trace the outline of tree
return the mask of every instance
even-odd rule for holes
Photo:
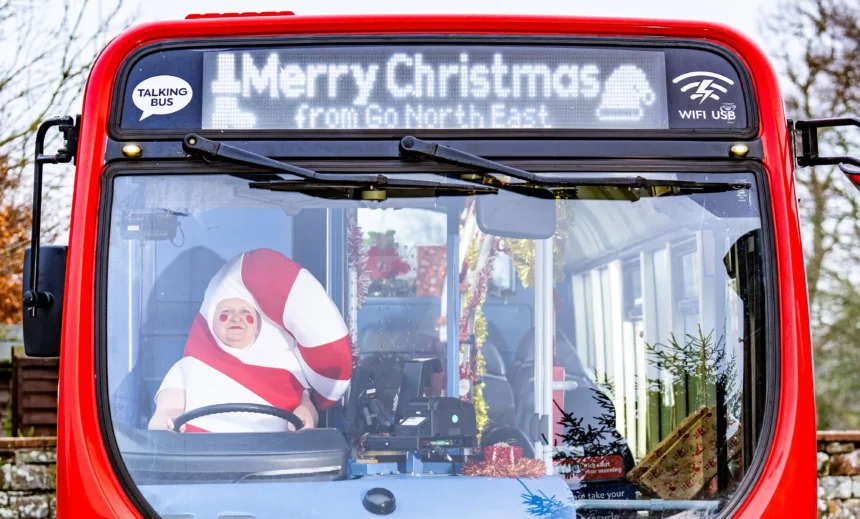
[[[0,323],[8,324],[20,321],[23,255],[30,242],[31,202],[31,181],[28,174],[32,165],[33,141],[36,129],[47,117],[66,114],[78,101],[95,56],[117,29],[128,25],[128,21],[120,22],[121,0],[105,12],[88,0],[73,2],[69,0],[37,0],[26,2],[15,0],[0,0]],[[43,201],[42,238],[49,241],[65,230],[68,220],[63,211],[49,209],[66,206],[62,201],[63,175],[47,175]]]
[[[802,220],[811,312],[819,428],[860,428],[860,403],[855,396],[860,393],[860,282],[860,198],[838,169],[831,167],[797,169],[796,175]],[[788,117],[798,119],[845,116],[860,114],[860,5],[854,0],[786,0],[766,19],[763,29],[768,41],[772,42],[771,55],[782,76]],[[859,132],[853,130],[821,131],[822,151],[844,154],[860,150]]]

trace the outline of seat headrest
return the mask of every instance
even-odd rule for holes
[[[488,374],[500,376],[506,376],[506,371],[504,361],[497,347],[489,338],[483,345],[481,351],[484,357],[486,365],[486,371]]]
[[[580,359],[575,347],[560,329],[556,329],[555,342],[555,364],[564,367],[567,375],[582,377],[586,377],[587,373]],[[514,362],[517,366],[534,363],[534,328],[530,328],[525,334],[518,347]]]

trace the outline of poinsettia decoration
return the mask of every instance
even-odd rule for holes
[[[369,249],[367,253],[368,257],[368,267],[371,278],[377,281],[391,280],[401,275],[408,273],[411,269],[408,263],[403,260],[397,248],[397,245],[394,239],[394,231],[388,231],[384,233],[369,232],[369,236],[373,244]]]

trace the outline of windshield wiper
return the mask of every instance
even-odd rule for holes
[[[372,183],[359,180],[329,181],[309,183],[305,180],[273,180],[250,182],[249,187],[253,189],[264,189],[274,191],[298,192],[323,198],[377,201],[382,201],[388,198],[410,198],[452,196],[465,196],[498,193],[498,188],[469,183],[458,184],[410,179],[394,179],[378,174]]]
[[[497,162],[454,148],[437,143],[426,141],[410,136],[404,136],[400,142],[400,150],[405,156],[413,155],[437,162],[477,168],[491,172],[502,173],[522,181],[521,183],[509,183],[509,179],[503,179],[493,176],[494,181],[486,179],[476,179],[475,182],[493,185],[497,182],[506,189],[547,198],[554,198],[562,194],[565,190],[559,188],[583,186],[637,188],[666,187],[689,191],[683,194],[698,193],[714,193],[751,188],[751,183],[746,181],[728,183],[724,182],[705,182],[692,180],[652,179],[641,176],[598,178],[579,178],[573,177],[555,178],[537,174]],[[572,193],[566,197],[576,198]]]
[[[483,194],[498,193],[498,187],[528,196],[551,199],[556,198],[580,198],[576,188],[585,186],[630,188],[670,188],[656,196],[684,195],[698,193],[714,193],[751,188],[751,183],[744,181],[730,183],[667,179],[652,179],[641,176],[598,178],[553,178],[509,166],[447,146],[405,135],[400,142],[401,152],[442,163],[448,163],[507,175],[520,181],[512,183],[510,179],[494,176],[473,178],[460,176],[468,185],[408,179],[392,179],[384,175],[338,174],[321,173],[278,161],[229,144],[204,138],[195,134],[189,134],[183,140],[183,148],[190,155],[210,160],[219,158],[242,165],[260,167],[297,176],[304,180],[286,180],[279,177],[242,174],[234,175],[251,181],[251,188],[285,191],[299,191],[338,198],[373,200],[384,200],[386,190],[391,196],[408,197]],[[449,176],[443,172],[436,172],[440,176]]]
[[[336,174],[320,173],[312,170],[281,162],[226,143],[210,140],[195,134],[189,134],[183,140],[183,147],[188,154],[209,160],[219,158],[243,165],[261,167],[298,176],[302,180],[289,180],[276,176],[263,176],[248,174],[236,174],[240,177],[251,181],[249,187],[255,189],[264,189],[276,191],[294,191],[323,197],[381,201],[391,197],[465,196],[480,194],[493,194],[498,192],[498,188],[470,183],[457,184],[448,182],[438,182],[410,179],[392,179],[384,175]]]
[[[183,148],[189,155],[196,156],[208,161],[218,158],[242,165],[259,167],[291,174],[306,180],[331,181],[356,181],[368,183],[376,183],[379,179],[380,175],[351,175],[318,173],[312,170],[281,162],[247,150],[221,142],[207,139],[195,134],[188,134],[183,139]],[[237,175],[243,178],[260,178],[249,175]]]

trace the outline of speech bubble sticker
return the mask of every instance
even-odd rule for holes
[[[145,119],[153,115],[165,115],[177,112],[187,106],[191,101],[193,92],[189,83],[182,78],[166,75],[162,75],[149,78],[139,83],[134,89],[132,97],[133,103],[143,112],[139,120]]]

